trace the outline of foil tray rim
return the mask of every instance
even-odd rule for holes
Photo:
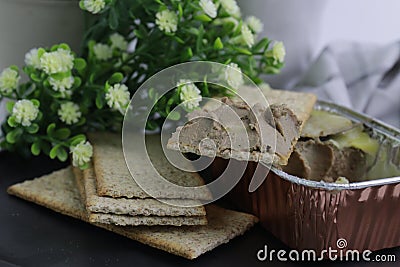
[[[329,190],[335,191],[346,190],[364,189],[365,188],[400,183],[400,177],[394,177],[377,179],[346,184],[342,184],[330,183],[322,181],[315,181],[309,180],[288,174],[285,172],[271,165],[271,171],[280,177],[292,183],[308,187]],[[318,100],[314,107],[323,110],[331,111],[338,114],[343,115],[354,121],[360,122],[384,135],[389,138],[396,140],[400,143],[400,130],[393,127],[377,119],[375,119],[369,116],[355,111],[349,108],[330,102]]]

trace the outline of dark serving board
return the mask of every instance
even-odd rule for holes
[[[260,262],[255,254],[266,245],[270,249],[290,251],[287,247],[258,225],[245,234],[191,261],[150,247],[75,219],[59,214],[40,206],[6,194],[7,187],[13,184],[42,175],[63,167],[64,164],[41,157],[25,160],[6,152],[0,152],[0,266],[174,266],[303,266],[305,262],[280,262],[276,260],[272,263],[268,261]],[[348,262],[340,262],[306,263],[307,265],[344,266],[400,266],[400,248],[392,248],[373,254],[395,254],[397,262],[386,263]]]

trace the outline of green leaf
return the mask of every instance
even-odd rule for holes
[[[192,58],[193,56],[193,52],[190,46],[189,48],[188,46],[187,50],[187,54],[188,58]]]
[[[74,77],[74,82],[73,87],[77,88],[78,87],[80,86],[82,81],[81,80],[79,77]]]
[[[104,105],[104,98],[102,93],[98,92],[95,100],[96,107],[99,109],[102,109]]]
[[[187,31],[193,35],[198,36],[200,33],[198,29],[193,27],[192,27],[188,29],[189,30]]]
[[[242,54],[250,56],[252,55],[252,52],[249,50],[248,49],[239,47],[233,46],[233,49]]]
[[[106,93],[111,87],[111,86],[108,81],[105,83],[105,88],[104,86]]]
[[[31,134],[34,134],[38,132],[39,130],[39,125],[35,123],[32,124],[28,127],[26,129],[27,132]]]
[[[118,17],[118,13],[116,8],[111,8],[110,11],[108,19],[109,21],[109,26],[112,30],[116,30],[118,28],[119,24]]]
[[[119,83],[123,80],[124,76],[122,73],[118,72],[117,72],[113,74],[108,81],[109,84],[114,84]]]
[[[143,39],[144,37],[143,33],[140,33],[142,32],[136,29],[132,32],[134,32],[135,36],[139,38],[139,39]]]
[[[60,145],[57,145],[53,147],[50,151],[49,156],[51,159],[55,159],[57,156],[58,150],[60,147]]]
[[[38,115],[37,116],[36,121],[40,121],[43,117],[43,113],[39,111]]]
[[[158,124],[155,122],[150,120],[146,122],[146,129],[151,130],[156,130],[158,128]]]
[[[86,122],[86,118],[85,117],[81,117],[79,121],[78,122],[77,124],[76,122],[76,126],[81,126],[85,124]]]
[[[175,99],[174,98],[170,98],[167,102],[166,107],[166,109],[165,109],[167,113],[170,113],[170,109],[173,104],[175,103]]]
[[[10,116],[7,121],[7,122],[10,127],[14,127],[18,126],[18,123],[16,121],[14,116]]]
[[[155,94],[155,90],[153,87],[149,89],[148,94],[148,95],[150,99],[154,99]]]
[[[62,43],[58,45],[58,48],[65,49],[63,50],[71,51],[71,49],[69,45],[65,43]]]
[[[183,9],[181,3],[179,3],[178,6],[178,11],[179,17],[180,19],[183,15]]]
[[[40,103],[39,100],[35,99],[31,99],[30,101],[32,102],[34,106],[39,108],[40,107]]]
[[[178,37],[179,36],[174,36],[174,38],[177,42],[181,44],[185,44],[185,41]]]
[[[12,113],[13,108],[15,104],[15,102],[13,101],[8,101],[6,104],[6,110],[10,113]]]
[[[79,7],[83,10],[86,10],[86,8],[84,4],[84,1],[80,1],[79,3]]]
[[[39,48],[38,51],[38,58],[42,58],[41,57],[45,52],[46,54],[46,50],[42,48]]]
[[[175,111],[173,111],[169,113],[167,118],[171,120],[175,121],[179,120],[181,116],[179,112]]]
[[[22,129],[21,128],[17,128],[7,134],[6,137],[6,141],[11,144],[12,144],[16,143],[17,139],[21,136],[22,132]]]
[[[30,79],[35,82],[40,83],[41,82],[41,78],[34,73],[31,73],[30,75]]]
[[[66,150],[64,149],[66,148],[59,148],[57,151],[57,157],[60,161],[65,162],[68,158],[68,154]]]
[[[18,66],[14,65],[10,65],[12,66],[9,66],[9,68],[17,72],[19,72],[19,70]]]
[[[82,58],[76,58],[74,61],[74,65],[75,69],[78,69],[76,70],[81,71],[85,69],[87,65],[86,61]]]
[[[86,141],[86,136],[84,134],[81,134],[77,135],[69,139],[71,140],[69,140],[70,146],[72,146],[73,147],[77,145],[83,141],[83,142]]]
[[[84,170],[89,168],[89,163],[85,163],[85,164],[78,167],[82,170]]]
[[[223,49],[224,47],[224,46],[219,36],[214,42],[214,49],[219,50]]]
[[[57,80],[61,80],[65,78],[67,78],[71,76],[71,72],[69,70],[68,72],[60,73],[51,74],[51,76],[52,78]]]
[[[209,22],[213,20],[208,16],[205,14],[201,14],[194,17],[197,21],[198,20],[204,22]]]
[[[40,147],[40,143],[38,142],[34,142],[31,146],[31,153],[36,156],[38,156],[40,153],[41,152]]]
[[[67,128],[62,128],[57,130],[56,129],[54,136],[56,138],[61,139],[59,140],[64,140],[68,138],[71,134],[71,130]]]
[[[50,126],[49,124],[46,131],[49,136],[53,136],[56,126],[56,125],[55,123],[51,123]]]
[[[268,49],[269,43],[270,45],[270,40],[268,38],[264,38],[258,42],[254,47],[253,45],[253,51],[257,52],[260,51],[264,51],[267,47]]]

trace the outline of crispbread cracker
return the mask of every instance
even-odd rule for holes
[[[210,224],[203,226],[184,226],[180,227],[166,226],[148,226],[126,227],[112,225],[96,224],[95,225],[125,236],[129,238],[151,246],[189,259],[193,259],[239,235],[241,235],[258,221],[257,218],[251,215],[223,209],[215,206],[207,206],[207,214]],[[14,185],[8,188],[8,193],[49,208],[57,212],[87,221],[86,213],[84,205],[80,198],[71,170],[67,168],[39,178]]]
[[[132,178],[126,165],[123,154],[120,135],[108,133],[97,133],[88,135],[93,147],[94,153],[93,158],[97,184],[97,192],[99,196],[107,196],[117,198],[123,197],[128,198],[150,198],[150,196],[144,192]],[[205,185],[203,180],[198,173],[188,173],[180,170],[171,165],[165,157],[162,150],[158,135],[148,136],[147,149],[149,150],[149,154],[153,155],[152,161],[155,167],[164,178],[175,184],[191,187]],[[183,199],[194,199],[207,200],[211,198],[211,194],[206,188],[198,194],[183,195],[182,192],[163,187],[155,193],[152,197],[162,199]],[[137,155],[138,159],[134,170],[134,175],[145,177],[150,173],[142,166],[140,160],[146,155]],[[157,188],[157,184],[154,184],[153,188]]]
[[[88,221],[92,223],[109,224],[123,226],[137,226],[141,225],[152,226],[158,225],[157,226],[165,225],[174,226],[181,226],[186,225],[195,226],[206,225],[208,222],[206,216],[139,216],[121,215],[101,213],[88,213]]]
[[[149,225],[171,225],[175,226],[188,225],[203,225],[207,224],[206,213],[204,207],[184,208],[172,206],[159,202],[154,199],[123,199],[125,198],[116,199],[105,197],[98,197],[96,194],[94,173],[91,168],[84,171],[84,175],[78,168],[73,168],[73,171],[81,197],[87,211],[89,222],[93,223],[112,224],[126,226]],[[177,202],[185,200],[177,200]]]
[[[98,196],[96,190],[96,178],[93,169],[90,167],[83,171],[82,179],[86,197],[85,201],[87,210],[91,212],[102,213],[109,213],[123,215],[130,215],[135,216],[140,215],[149,216],[153,215],[160,216],[203,216],[206,214],[203,206],[191,207],[183,207],[181,206],[196,205],[200,205],[198,201],[174,199],[168,201],[178,206],[174,206],[163,203],[155,199],[150,198],[140,199],[116,198]],[[74,170],[76,177],[78,173]]]

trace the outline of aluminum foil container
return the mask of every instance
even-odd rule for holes
[[[369,250],[373,251],[393,247],[400,246],[400,176],[345,184],[340,184],[312,181],[299,178],[288,174],[273,167],[270,172],[265,167],[266,178],[261,186],[253,193],[249,193],[248,188],[258,163],[254,162],[249,162],[243,177],[227,197],[231,202],[244,211],[252,213],[259,217],[261,223],[265,228],[290,247],[298,250],[313,249],[320,252],[330,247],[336,249],[338,239],[346,239],[347,245],[342,250]],[[380,141],[380,147],[377,159],[397,168],[400,175],[400,132],[374,119],[337,105],[325,102],[318,102],[314,108],[332,112],[346,117],[357,123],[363,123],[365,128],[370,130],[370,135]],[[226,167],[228,160],[217,158],[210,167],[212,177],[218,177]]]

